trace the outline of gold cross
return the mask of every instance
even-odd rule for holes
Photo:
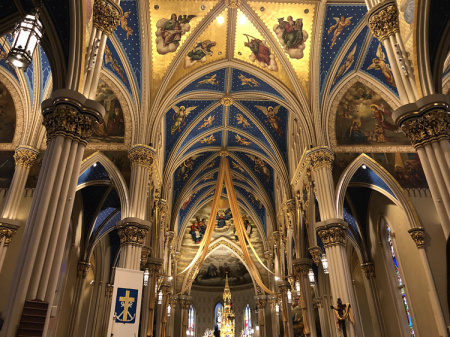
[[[119,297],[119,301],[124,302],[124,308],[123,317],[123,321],[126,322],[127,320],[128,311],[129,307],[129,303],[133,303],[135,300],[135,298],[131,297],[130,296],[130,292],[131,291],[127,290],[125,296]]]

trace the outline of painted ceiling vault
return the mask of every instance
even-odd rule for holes
[[[95,99],[105,107],[106,115],[88,144],[84,163],[99,161],[98,165],[85,168],[79,180],[80,195],[86,207],[85,230],[91,238],[85,244],[89,245],[107,234],[117,247],[117,234],[113,231],[114,223],[125,213],[123,197],[130,179],[130,165],[126,153],[133,144],[149,144],[157,150],[162,198],[168,200],[171,227],[178,235],[178,245],[187,249],[180,266],[187,265],[202,234],[198,222],[205,217],[213,199],[221,155],[228,157],[238,203],[249,224],[255,246],[262,257],[277,217],[281,195],[293,177],[302,152],[313,144],[325,143],[337,153],[334,173],[339,175],[359,153],[370,153],[372,158],[407,188],[426,185],[420,173],[420,164],[409,141],[393,122],[392,111],[401,105],[385,49],[369,30],[365,19],[367,8],[363,2],[277,1],[246,1],[214,0],[120,0],[123,13],[119,25],[107,40],[100,79]],[[0,125],[0,188],[9,186],[14,170],[13,150],[22,143],[45,149],[45,133],[41,124],[40,103],[51,94],[53,73],[43,47],[39,47],[30,66],[25,72],[12,67],[5,61],[13,38],[7,33],[0,40],[0,111],[3,121]],[[221,284],[220,269],[229,264],[238,285],[251,282],[237,251],[227,263],[223,249],[211,253],[195,285]],[[406,48],[414,58],[415,0],[397,0],[400,16],[400,32]],[[69,54],[68,4],[64,1],[44,1],[53,17],[64,56]],[[93,0],[84,0],[84,6],[84,50],[88,43],[93,24],[92,10]],[[235,240],[232,220],[226,219],[226,229],[213,234],[214,240],[224,239],[229,250]],[[450,56],[443,68],[443,87],[450,91]],[[15,12],[15,2],[7,0],[0,14],[0,20]],[[32,169],[27,187],[35,187],[40,165]],[[227,212],[227,191],[223,189],[221,211]],[[207,270],[214,256],[223,263]],[[434,51],[441,35],[435,34],[431,42]],[[442,20],[431,25],[442,29]],[[348,205],[347,217],[353,216]]]

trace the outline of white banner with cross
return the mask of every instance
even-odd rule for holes
[[[110,316],[107,336],[111,337],[115,336],[119,337],[134,337],[138,336],[143,283],[143,272],[134,270],[120,268],[116,268],[114,284],[114,289],[112,298]]]

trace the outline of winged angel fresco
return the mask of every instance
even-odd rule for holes
[[[332,84],[335,84],[338,79],[342,76],[344,75],[354,62],[355,53],[356,51],[357,45],[354,46],[354,47],[347,57],[344,63],[339,69],[334,79]]]
[[[275,25],[273,29],[283,47],[284,47],[286,53],[288,53],[291,58],[296,59],[300,59],[304,57],[303,51],[305,48],[305,41],[307,40],[308,36],[307,32],[303,28],[303,19],[299,18],[294,21],[292,16],[288,16],[286,22],[283,17],[278,19],[278,24]]]
[[[391,86],[396,87],[395,81],[392,72],[388,63],[386,63],[386,58],[384,52],[382,51],[381,42],[378,46],[376,54],[377,58],[373,58],[372,63],[367,69],[369,70],[373,69],[377,70],[381,70],[382,74],[386,81],[386,82],[390,84]]]
[[[335,45],[338,37],[343,31],[343,30],[351,24],[351,19],[354,17],[347,17],[347,18],[343,15],[342,14],[340,18],[336,17],[332,18],[337,22],[335,24],[331,26],[328,30],[328,34],[330,34],[334,31],[333,36],[331,41],[330,50]]]
[[[174,110],[173,119],[174,121],[171,127],[171,135],[173,135],[176,131],[181,132],[181,126],[185,126],[186,124],[185,120],[186,118],[197,106],[195,106],[187,108],[184,106],[177,107],[175,104],[172,108]]]
[[[277,116],[278,110],[280,109],[281,105],[279,105],[275,107],[270,106],[268,107],[263,106],[255,105],[255,107],[262,111],[267,117],[267,119],[265,123],[270,123],[271,126],[278,135],[278,136],[282,136],[283,135],[283,131],[279,125],[278,122],[282,120]]]
[[[161,18],[156,24],[157,29],[156,33],[157,39],[156,38],[157,51],[159,54],[164,55],[170,52],[175,52],[180,44],[181,39],[184,34],[190,30],[190,21],[197,16],[195,15],[179,15],[177,19],[177,14],[173,13],[170,19]]]

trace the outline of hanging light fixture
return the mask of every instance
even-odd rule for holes
[[[33,54],[43,35],[43,28],[42,24],[39,20],[39,14],[40,4],[33,14],[28,14],[16,27],[13,33],[14,39],[7,57],[8,61],[14,66],[18,68],[25,69],[31,64],[32,60]]]
[[[158,296],[158,303],[159,305],[162,304],[162,299],[163,295],[162,291],[159,291]]]
[[[171,311],[171,305],[169,304],[167,308],[167,317],[170,317]]]
[[[292,294],[290,289],[287,290],[287,295],[288,303],[292,303]]]
[[[275,305],[276,315],[279,315],[279,308],[280,310],[279,305],[278,303]]]
[[[315,284],[315,278],[313,270],[310,267],[308,275],[311,286],[314,286]]]
[[[147,286],[148,285],[149,275],[149,271],[147,268],[144,272],[144,276],[143,281],[144,286]]]
[[[300,286],[300,282],[298,279],[295,284],[296,286],[297,295],[300,296],[301,289]]]
[[[321,259],[322,264],[323,268],[325,274],[328,274],[329,272],[328,267],[328,263],[327,258],[325,253],[323,253]]]

